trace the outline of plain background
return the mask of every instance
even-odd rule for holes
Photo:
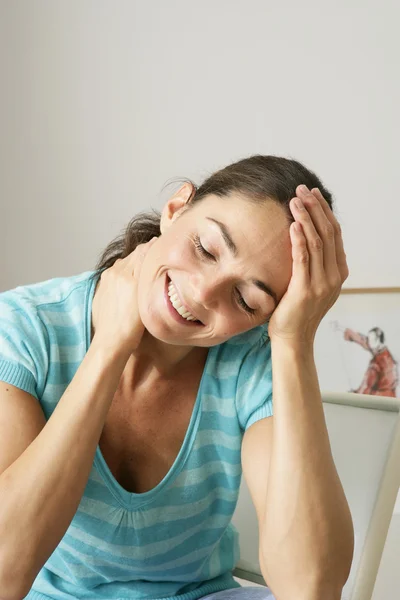
[[[350,271],[345,287],[383,287],[400,285],[398,158],[400,87],[399,4],[394,0],[281,1],[249,0],[0,0],[0,261],[0,290],[92,269],[104,247],[120,232],[137,212],[153,207],[160,209],[167,196],[163,185],[175,177],[190,177],[198,184],[215,170],[254,153],[275,154],[298,159],[317,173],[334,195]]]

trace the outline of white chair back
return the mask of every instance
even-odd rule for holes
[[[322,392],[325,417],[334,461],[346,495],[352,515],[355,533],[355,548],[351,572],[342,593],[342,600],[370,600],[375,582],[400,483],[400,399],[349,393],[336,393]],[[234,572],[235,576],[257,583],[265,583],[261,575],[258,558],[258,527],[256,515],[246,483],[243,477],[238,502],[233,518],[233,523],[239,531],[241,557]]]

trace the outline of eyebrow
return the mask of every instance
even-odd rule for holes
[[[239,252],[237,246],[233,240],[231,235],[226,225],[218,220],[211,217],[206,217],[206,219],[215,223],[219,228],[223,238],[229,250],[234,257],[238,256]],[[276,306],[278,303],[277,294],[265,283],[257,279],[251,279],[252,283],[256,286],[274,299]]]

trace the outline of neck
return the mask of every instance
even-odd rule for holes
[[[182,378],[182,373],[192,368],[196,368],[199,364],[203,364],[210,348],[206,347],[180,346],[166,343],[154,338],[146,329],[139,346],[131,355],[131,363],[136,373],[151,373],[154,377],[162,379],[171,379],[175,377]]]
[[[375,355],[382,351],[385,347],[384,344],[382,344],[376,347],[372,350],[373,354]]]

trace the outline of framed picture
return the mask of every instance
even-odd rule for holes
[[[325,316],[320,325],[315,338],[315,359],[321,390],[340,392],[352,392],[400,398],[400,288],[355,288],[353,289],[343,289],[335,304]]]

